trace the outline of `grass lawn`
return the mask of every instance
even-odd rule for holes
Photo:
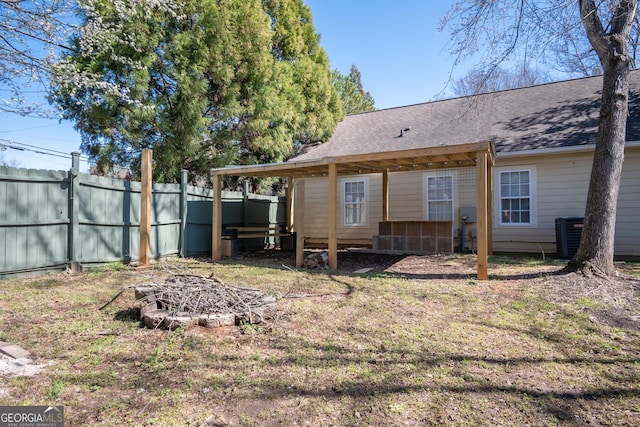
[[[66,426],[202,426],[267,426],[528,425],[640,425],[640,315],[638,308],[640,264],[629,263],[617,265],[626,278],[610,285],[601,281],[557,275],[563,264],[522,258],[490,257],[490,281],[475,281],[473,256],[413,257],[359,275],[346,271],[297,271],[284,267],[280,259],[251,257],[217,262],[171,259],[143,271],[115,265],[87,270],[79,275],[49,275],[36,278],[0,281],[0,339],[28,349],[35,364],[51,364],[34,376],[3,376],[0,381],[0,405],[64,405]],[[139,321],[132,290],[126,292],[103,310],[98,310],[124,287],[161,281],[169,274],[180,272],[219,277],[229,285],[256,288],[277,296],[277,317],[267,323],[209,329],[199,327],[169,331],[145,329]],[[414,265],[405,271],[402,262]]]

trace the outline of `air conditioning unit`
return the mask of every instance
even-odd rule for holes
[[[557,256],[562,259],[571,259],[576,253],[580,243],[582,230],[584,222],[584,217],[563,217],[555,219],[556,242]]]

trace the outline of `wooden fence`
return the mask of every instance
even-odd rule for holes
[[[84,264],[139,260],[141,183],[78,173],[77,160],[74,165],[68,172],[0,167],[0,278],[29,275],[44,271],[60,271],[75,261]],[[152,184],[150,252],[151,257],[207,255],[211,252],[212,190],[186,185],[187,175],[184,170],[181,184]],[[277,225],[286,223],[284,198],[248,194],[241,192],[222,192],[223,205],[222,224],[227,225]]]

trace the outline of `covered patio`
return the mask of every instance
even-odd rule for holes
[[[287,224],[289,231],[296,233],[296,267],[301,267],[304,260],[304,178],[327,177],[328,195],[327,205],[328,211],[328,244],[329,266],[332,270],[337,268],[338,239],[337,234],[337,221],[338,177],[365,174],[382,174],[382,213],[383,221],[389,221],[389,175],[398,172],[421,171],[449,168],[474,167],[476,171],[477,189],[476,207],[477,211],[477,278],[485,281],[488,277],[487,267],[488,255],[492,253],[492,185],[493,167],[495,160],[495,145],[488,140],[475,143],[393,151],[385,151],[371,154],[337,156],[311,160],[243,166],[229,166],[212,170],[214,189],[212,239],[212,260],[219,260],[222,255],[222,176],[269,177],[287,177],[289,188]]]

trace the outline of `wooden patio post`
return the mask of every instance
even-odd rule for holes
[[[144,148],[141,154],[141,184],[140,225],[139,238],[140,236],[139,253],[139,266],[143,267],[149,265],[150,251],[151,221],[152,185],[152,149]]]
[[[389,168],[383,170],[382,191],[382,221],[385,222],[389,220],[389,179],[388,174]]]
[[[487,218],[487,251],[488,255],[493,255],[493,185],[494,181],[493,176],[493,161],[492,157],[488,163],[487,176],[487,186],[488,190],[487,197],[487,207],[488,211]]]
[[[329,192],[328,208],[329,226],[328,235],[329,269],[337,269],[337,188],[337,165],[333,162],[328,165],[329,175]]]
[[[213,179],[213,194],[212,231],[212,260],[220,260],[222,255],[222,189],[222,176],[218,174],[214,174]]]
[[[488,207],[488,166],[487,153],[483,151],[477,153],[477,230],[478,234],[477,239],[477,276],[478,280],[488,280],[488,275],[487,269],[488,267]]]
[[[295,258],[296,269],[302,267],[304,260],[304,193],[305,191],[304,180],[295,180],[293,189],[294,193],[294,204],[295,202],[294,211],[294,230],[296,234],[296,240],[295,249],[296,253]]]

